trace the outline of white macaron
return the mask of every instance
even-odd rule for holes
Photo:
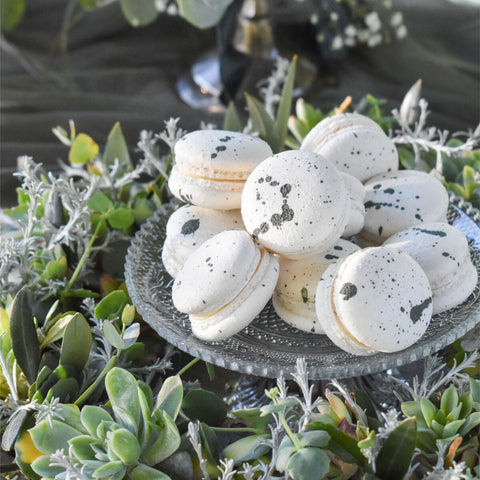
[[[233,229],[243,229],[243,222],[241,217],[240,210],[219,210],[209,209],[192,205],[184,205],[172,213],[168,220],[166,227],[166,236],[162,251],[162,258],[164,266],[168,273],[174,278],[187,259],[200,245],[213,236],[223,231]]]
[[[240,208],[241,194],[245,180],[254,168],[263,160],[273,154],[269,145],[260,138],[241,133],[222,130],[199,130],[190,133],[181,138],[175,145],[174,152],[175,163],[171,172],[168,185],[173,195],[183,201],[203,207],[228,210]]]
[[[399,163],[397,150],[392,140],[386,135],[378,124],[370,118],[363,115],[352,113],[344,113],[327,117],[320,122],[307,134],[302,143],[301,149],[318,153],[335,163],[338,169],[352,175],[363,182],[375,175],[385,172],[390,172],[398,170]]]
[[[406,253],[416,260],[426,273],[431,285],[433,297],[433,314],[441,313],[460,304],[466,300],[474,290],[478,282],[478,273],[471,260],[470,251],[466,237],[460,230],[451,225],[444,223],[425,223],[397,233],[386,240],[384,246],[398,249]]]
[[[324,333],[319,324],[315,310],[315,293],[318,283],[326,269],[332,264],[359,250],[358,246],[346,240],[339,239],[333,247],[308,257],[296,260],[291,260],[280,256],[279,263],[280,267],[279,278],[273,296],[273,304],[276,312],[282,319],[291,325],[303,331],[320,334]]]
[[[256,244],[247,232],[239,230],[228,230],[214,236],[201,245],[187,260],[175,279],[172,290],[173,303],[178,310],[189,315],[193,334],[202,340],[215,341],[226,339],[246,327],[261,311],[270,299],[278,279],[278,259]]]
[[[257,166],[246,181],[242,197],[241,211],[246,230],[260,243],[274,252],[290,258],[298,258],[309,255],[332,246],[344,232],[350,213],[350,201],[342,175],[331,162],[321,156],[311,152],[295,150],[289,150],[270,157]]]
[[[363,229],[365,218],[365,212],[364,201],[366,192],[364,186],[358,179],[347,173],[341,172],[346,186],[351,206],[350,213],[347,224],[343,233],[341,236],[347,238],[358,233]]]
[[[358,355],[369,355],[379,352],[396,352],[411,346],[424,334],[430,322],[432,314],[432,294],[428,279],[422,268],[408,255],[392,248],[382,247],[370,247],[354,253],[340,262],[334,264],[325,271],[316,291],[316,310],[319,322],[330,339],[339,347],[348,352]]]
[[[446,223],[446,218],[449,202],[448,193],[440,181],[432,175],[423,172],[412,170],[402,170],[397,172],[378,175],[369,180],[365,185],[366,194],[365,199],[365,222],[364,227],[360,235],[363,239],[380,244],[393,234],[410,227],[424,223],[439,222]]]

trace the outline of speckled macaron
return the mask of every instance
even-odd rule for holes
[[[289,324],[303,331],[320,334],[324,333],[318,322],[315,307],[315,293],[318,283],[326,269],[332,264],[359,250],[358,246],[346,240],[339,239],[333,247],[305,258],[297,260],[291,260],[280,256],[279,263],[280,267],[279,278],[273,296],[273,303],[275,310],[280,317]]]
[[[313,152],[290,150],[270,157],[257,166],[246,181],[242,195],[241,212],[246,229],[260,243],[272,251],[290,258],[299,258],[330,247],[338,240],[344,231],[350,214],[350,201],[342,175],[331,162]]]
[[[364,201],[366,192],[362,183],[356,178],[349,174],[341,172],[346,186],[351,206],[350,213],[347,224],[343,233],[341,236],[347,238],[358,233],[363,229],[365,218],[365,212]]]
[[[340,262],[334,264],[327,269],[318,285],[316,292],[316,310],[319,322],[330,339],[339,347],[348,352],[358,355],[369,355],[379,352],[394,352],[402,350],[412,345],[420,339],[425,332],[430,322],[432,314],[432,294],[428,279],[422,268],[409,255],[392,248],[382,247],[370,247],[354,253]]]
[[[360,236],[367,241],[379,244],[395,233],[410,227],[424,223],[439,222],[446,223],[446,216],[449,204],[448,193],[440,181],[432,175],[423,172],[412,170],[404,170],[396,172],[378,175],[369,180],[365,185],[366,194],[365,199],[365,224]]]
[[[399,163],[397,150],[392,140],[386,135],[378,124],[370,118],[363,115],[351,113],[344,113],[328,117],[321,121],[307,134],[302,143],[301,149],[318,153],[335,163],[338,169],[352,175],[363,182],[375,175],[385,172],[392,172],[398,170]]]
[[[172,297],[175,307],[181,312],[189,314],[193,334],[202,340],[211,341],[223,340],[233,335],[245,327],[259,314],[271,297],[278,279],[278,259],[254,242],[247,232],[239,230],[228,230],[214,236],[201,245],[187,260],[175,279],[172,289]]]
[[[243,222],[241,217],[240,210],[219,210],[209,209],[192,205],[184,205],[172,213],[168,220],[166,227],[166,236],[162,251],[162,258],[164,266],[168,273],[174,278],[189,256],[204,242],[215,235],[223,231],[233,229],[243,229]]]
[[[398,249],[410,255],[424,270],[430,282],[433,296],[433,314],[441,313],[460,304],[466,300],[474,290],[478,282],[478,273],[471,260],[470,251],[466,237],[460,230],[451,225],[444,223],[425,223],[420,226],[412,227],[392,236],[384,242],[384,246]]]
[[[257,137],[241,133],[222,130],[198,130],[185,135],[175,144],[174,153],[175,162],[170,175],[168,185],[173,195],[184,202],[208,208],[223,209],[240,209],[241,194],[245,180],[254,168],[263,160],[272,155],[272,150],[266,142]]]

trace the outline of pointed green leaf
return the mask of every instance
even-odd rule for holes
[[[281,149],[285,143],[288,127],[288,120],[291,112],[292,104],[292,100],[295,77],[297,58],[295,55],[289,65],[286,78],[284,83],[275,121],[275,128],[280,144],[279,148]]]
[[[125,17],[132,26],[136,27],[148,25],[156,19],[159,13],[155,6],[155,0],[120,0],[122,11]]]
[[[181,16],[185,18],[188,22],[201,29],[209,28],[215,25],[221,18],[227,8],[233,0],[177,0]]]
[[[453,436],[457,434],[461,426],[465,423],[465,419],[461,419],[451,422],[447,423],[443,429],[442,436],[442,438],[448,438]]]
[[[13,29],[20,21],[23,17],[25,10],[26,0],[2,0],[0,3],[0,29],[3,31],[7,31]]]
[[[222,457],[233,460],[235,466],[247,461],[250,461],[258,458],[267,453],[271,448],[265,444],[261,444],[258,442],[262,439],[268,438],[268,435],[251,435],[229,444],[222,452]]]
[[[4,451],[8,451],[12,448],[14,444],[16,439],[29,415],[29,412],[26,410],[21,410],[17,409],[12,415],[8,421],[8,423],[3,433],[1,443],[1,447]]]
[[[455,408],[447,415],[446,420],[448,422],[454,421],[459,419],[460,417],[460,413],[462,410],[462,403],[460,402],[457,406],[456,408]]]
[[[88,360],[89,355],[92,343],[92,336],[89,324],[81,313],[76,313],[70,321],[65,329],[62,344],[59,363],[62,365],[70,365],[75,367],[80,372],[83,368]]]
[[[227,407],[223,400],[214,393],[203,389],[193,389],[186,394],[183,400],[182,408],[185,414],[192,420],[198,420],[212,426],[218,426],[222,424],[227,414]]]
[[[107,341],[114,347],[120,350],[125,349],[125,344],[122,338],[114,325],[109,321],[104,321],[103,325],[103,329],[104,335]]]
[[[162,472],[153,468],[143,464],[140,464],[133,469],[133,470],[129,472],[128,479],[131,480],[172,480],[169,476]]]
[[[170,377],[165,380],[157,397],[156,404],[156,409],[160,409],[166,412],[174,420],[176,419],[182,405],[183,397],[183,384],[180,375],[176,375],[171,377]]]
[[[281,150],[281,141],[276,129],[274,120],[270,116],[261,102],[254,97],[246,93],[247,106],[254,130],[258,132],[260,137],[267,142],[275,153]]]
[[[12,349],[18,364],[24,373],[30,385],[34,383],[37,375],[40,359],[40,355],[39,344],[33,317],[33,313],[28,295],[28,291],[27,287],[23,287],[17,294],[13,301],[10,317],[10,334],[12,345]]]
[[[103,158],[104,164],[111,165],[118,159],[119,164],[126,167],[130,167],[130,157],[127,145],[119,122],[117,122],[109,133],[106,144]],[[149,2],[154,3],[153,0],[143,0],[139,1],[135,0],[122,0],[122,7],[124,3],[135,4],[140,4],[143,2]]]
[[[466,420],[464,424],[463,424],[458,432],[459,435],[463,437],[472,430],[480,425],[480,412],[474,412],[469,415]]]
[[[101,319],[111,319],[120,317],[122,313],[125,306],[129,303],[129,299],[126,293],[122,290],[115,290],[108,295],[102,299],[96,307],[94,313],[96,318]]]
[[[457,418],[464,418],[468,416],[472,410],[473,406],[473,398],[471,392],[466,392],[459,397],[459,404],[461,404],[461,410]]]
[[[288,472],[294,480],[321,480],[326,476],[330,468],[330,460],[327,454],[322,450],[318,448],[303,448],[292,455],[289,460],[287,467]]]
[[[98,406],[87,405],[82,408],[80,416],[82,424],[87,431],[91,435],[95,436],[98,426],[101,421],[113,422],[113,419],[108,412],[104,409]]]
[[[402,480],[408,469],[412,460],[416,442],[416,426],[415,419],[411,418],[403,421],[400,425],[395,428],[385,441],[377,457],[377,467],[376,472],[379,477],[391,480]]]
[[[68,156],[69,160],[72,165],[83,165],[91,161],[96,158],[99,153],[99,147],[97,143],[89,136],[83,133],[79,133],[75,138],[71,145]]]
[[[51,426],[49,420],[43,420],[31,429],[29,431],[36,448],[43,453],[51,454],[58,450],[67,451],[68,447],[68,441],[73,438],[83,434],[84,433],[63,422],[54,419]]]
[[[68,324],[71,320],[76,314],[75,312],[68,312],[63,314],[58,315],[51,323],[49,328],[46,333],[46,335],[40,345],[41,351],[46,346],[62,338],[65,330]]]
[[[111,212],[108,216],[107,220],[111,227],[117,229],[125,229],[130,227],[135,221],[135,216],[133,212],[129,209],[125,207],[119,207]]]
[[[437,408],[435,406],[431,401],[426,398],[421,398],[420,402],[420,406],[422,414],[427,424],[427,425],[431,425],[433,420],[434,419],[437,412]]]
[[[444,391],[442,395],[441,400],[440,407],[444,414],[447,415],[457,407],[458,403],[458,393],[454,385],[452,385]]]
[[[146,464],[151,466],[159,463],[170,456],[179,448],[181,441],[180,435],[177,427],[175,423],[167,413],[159,410],[160,411],[156,411],[156,424],[151,424],[152,430],[149,442],[142,452],[141,457],[141,461]]]
[[[304,137],[308,134],[308,129],[306,125],[299,119],[293,116],[290,116],[288,120],[288,128],[292,134],[293,134],[298,142],[302,142]]]
[[[233,102],[230,102],[226,111],[223,123],[223,130],[235,131],[242,132],[243,128],[242,122],[235,106]]]

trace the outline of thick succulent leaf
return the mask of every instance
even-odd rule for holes
[[[29,431],[36,448],[43,453],[51,454],[58,450],[65,450],[67,448],[69,440],[84,433],[65,423],[54,419],[51,426],[48,420],[43,420],[31,429]]]
[[[233,460],[235,465],[239,465],[244,462],[256,459],[267,453],[271,448],[265,444],[261,444],[258,442],[262,439],[268,438],[268,435],[251,435],[240,439],[228,445],[223,451],[222,456]]]
[[[222,17],[225,11],[232,2],[234,0],[177,0],[179,7],[181,16],[185,18],[188,22],[201,29],[209,28],[215,25]]]
[[[428,425],[431,425],[437,413],[437,409],[433,403],[429,400],[426,398],[421,398],[420,402],[420,406],[423,417]]]
[[[471,431],[480,425],[480,410],[479,412],[475,412],[470,414],[466,419],[464,424],[463,424],[458,432],[459,435],[463,437],[469,432]]]
[[[58,412],[58,415],[61,416],[63,422],[80,431],[81,432],[86,434],[87,432],[81,421],[81,416],[80,411],[77,406],[68,404],[59,404],[56,408],[56,412]]]
[[[122,479],[126,472],[126,466],[120,461],[112,461],[107,463],[96,469],[93,473],[93,478],[97,478],[101,479],[110,480]]]
[[[65,328],[60,355],[60,364],[73,366],[80,372],[85,365],[88,359],[92,343],[92,336],[89,324],[81,313],[76,313]]]
[[[140,446],[136,437],[128,429],[119,429],[113,432],[108,442],[110,447],[125,465],[130,465],[135,463],[138,459],[140,455]]]
[[[56,476],[61,474],[65,472],[64,467],[50,466],[50,455],[43,455],[32,462],[31,466],[35,473],[43,477],[48,479],[52,478],[56,478]]]
[[[472,395],[473,401],[479,403],[480,403],[480,381],[476,380],[472,376],[469,381],[470,388]]]
[[[329,471],[330,465],[330,460],[327,454],[322,450],[318,448],[303,448],[292,455],[288,463],[287,469],[289,473],[294,480],[320,480],[324,478]]]
[[[81,435],[70,440],[69,443],[72,449],[74,456],[80,460],[90,460],[95,458],[95,451],[92,447],[92,445],[96,445],[98,447],[101,445],[96,438],[88,435]]]
[[[140,404],[138,398],[138,387],[137,382],[134,376],[125,370],[117,367],[114,367],[107,375],[105,379],[105,384],[108,396],[110,400],[112,407],[116,407],[123,411],[126,411],[131,418],[136,428],[134,433],[138,432],[138,427],[141,414]]]
[[[129,472],[127,479],[130,480],[172,480],[169,476],[162,472],[146,465],[142,464],[136,466],[133,470]]]
[[[39,344],[33,317],[33,313],[29,297],[27,288],[23,287],[16,295],[13,302],[10,317],[10,333],[13,352],[18,363],[30,384],[34,383],[37,375],[40,359],[40,355]]]
[[[468,416],[471,412],[473,407],[473,398],[471,392],[466,392],[459,397],[459,403],[461,403],[461,410],[459,414],[458,418],[464,418]]]
[[[242,421],[247,427],[255,428],[258,433],[263,433],[267,431],[267,426],[275,421],[273,415],[270,414],[263,416],[260,408],[252,408],[248,409],[244,409],[232,411],[231,414]]]
[[[458,393],[454,385],[452,385],[444,391],[441,398],[440,408],[446,416],[447,415],[458,406]]]
[[[207,425],[218,426],[222,424],[227,414],[227,407],[224,401],[214,393],[203,389],[192,389],[184,396],[182,407],[185,414],[192,420],[199,420],[207,424]]]
[[[223,130],[236,131],[241,132],[243,129],[243,125],[239,115],[235,106],[233,102],[230,102],[227,109],[224,117],[223,126]]]
[[[98,426],[101,421],[113,422],[113,419],[110,415],[105,409],[98,406],[86,405],[82,409],[80,417],[82,424],[89,434],[95,436],[97,431]]]
[[[320,431],[310,431],[303,433],[298,434],[298,440],[299,444],[303,447],[325,447],[329,442],[330,436],[327,432],[319,430]]]
[[[281,442],[279,446],[277,459],[276,464],[276,469],[280,472],[284,472],[287,468],[290,457],[297,451],[293,443],[288,435],[285,435]]]
[[[101,300],[96,307],[94,312],[96,318],[103,319],[111,319],[120,317],[126,305],[129,303],[129,299],[126,293],[122,290],[115,290]]]
[[[403,421],[400,425],[395,428],[385,441],[377,457],[377,467],[376,472],[379,477],[391,480],[402,480],[408,469],[412,460],[416,442],[417,431],[415,419],[411,418]]]
[[[442,438],[448,438],[457,434],[462,425],[464,424],[466,420],[465,419],[461,419],[451,422],[447,423],[443,429],[442,436]]]
[[[182,405],[183,397],[183,384],[180,375],[176,375],[171,377],[170,377],[165,380],[157,397],[156,404],[156,408],[163,410],[173,419],[176,419]]]

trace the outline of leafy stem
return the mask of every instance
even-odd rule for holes
[[[183,374],[200,360],[200,358],[195,358],[180,370],[177,374],[179,376],[181,376]]]

